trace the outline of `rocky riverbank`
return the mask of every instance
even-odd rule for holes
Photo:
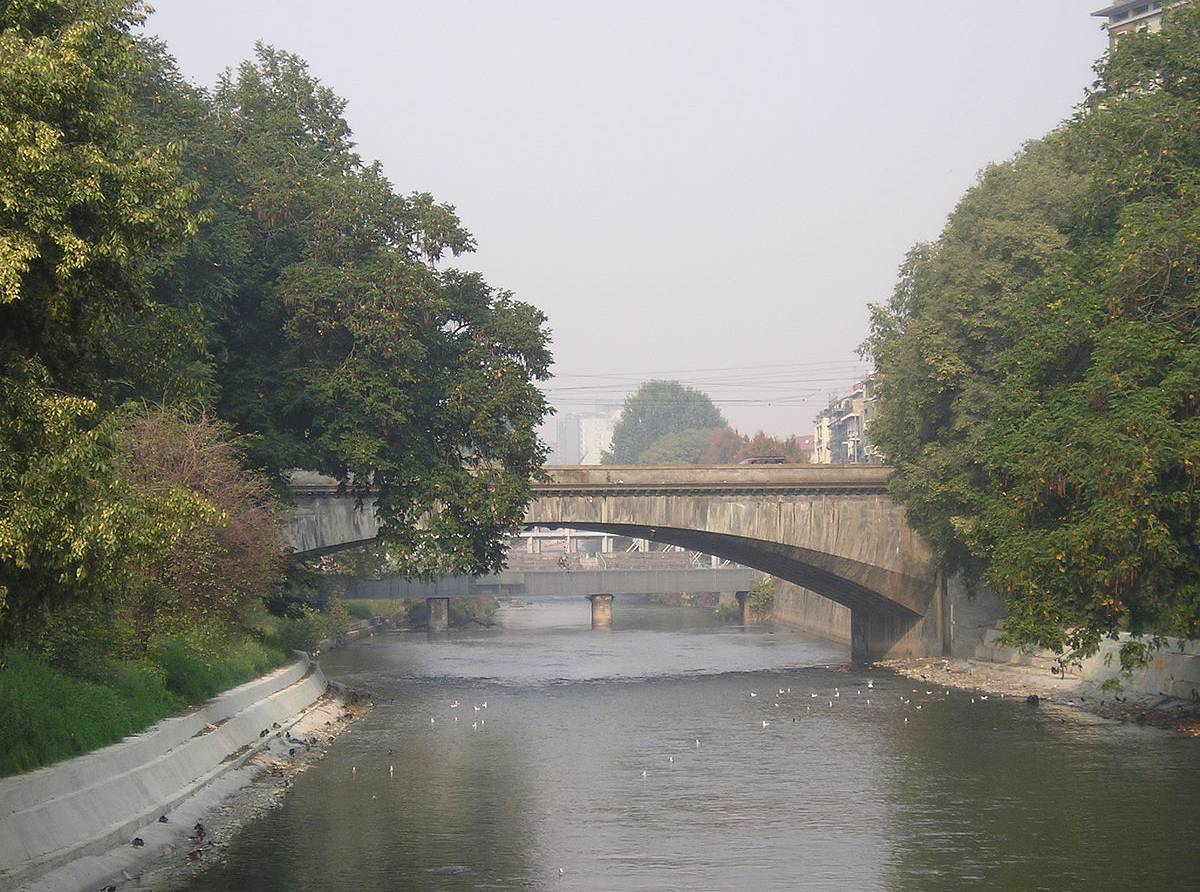
[[[1046,669],[970,660],[951,660],[940,658],[879,661],[878,665],[910,678],[924,680],[944,686],[1024,700],[1035,695],[1038,703],[1080,709],[1108,719],[1146,724],[1200,738],[1200,704],[1169,697],[1140,694],[1115,694],[1077,678],[1051,675]]]
[[[289,737],[276,737],[268,747],[247,762],[243,782],[234,789],[209,800],[193,822],[191,815],[181,816],[181,821],[189,830],[185,839],[167,847],[141,873],[117,888],[121,892],[165,892],[182,887],[191,878],[223,860],[229,843],[243,826],[265,812],[280,805],[298,776],[326,757],[329,746],[374,707],[370,698],[353,692],[337,691],[313,707],[289,732]],[[197,831],[197,826],[203,826],[202,837]]]

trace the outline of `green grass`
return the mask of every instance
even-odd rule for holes
[[[233,644],[221,655],[206,659],[185,642],[167,638],[154,644],[149,659],[108,664],[97,668],[91,678],[73,677],[18,649],[6,650],[0,676],[0,728],[4,728],[4,743],[0,750],[0,776],[15,774],[98,749],[137,732],[191,703],[200,701],[253,678],[287,660],[285,651],[247,638]]]

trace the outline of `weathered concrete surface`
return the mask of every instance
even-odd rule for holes
[[[613,594],[594,594],[587,597],[591,604],[591,625],[593,629],[611,630],[613,625]]]
[[[449,630],[449,597],[430,597],[426,599],[427,611],[427,626],[429,632],[444,632]]]
[[[843,644],[850,644],[851,611],[846,607],[807,589],[782,580],[775,580],[774,589],[773,621]]]
[[[942,654],[952,645],[951,598],[937,573],[928,547],[906,523],[903,509],[889,498],[885,487],[892,471],[882,466],[577,466],[546,468],[550,480],[535,483],[535,498],[525,514],[528,525],[577,528],[654,540],[723,557],[798,585],[850,609],[852,653],[860,659]],[[296,550],[326,549],[361,541],[378,529],[372,505],[338,493],[332,482],[292,480],[299,507],[287,533]]]
[[[1133,672],[1129,678],[1120,680],[1126,692],[1196,701],[1200,700],[1200,642],[1183,642],[1177,639],[1170,639],[1167,647],[1155,653],[1146,666]],[[986,632],[974,655],[977,660],[1049,670],[1057,665],[1056,655],[1048,651],[1024,651],[999,645],[1000,630],[993,628]],[[1130,636],[1122,634],[1117,641],[1107,640],[1102,643],[1099,652],[1068,671],[1070,675],[1097,686],[1120,675],[1119,649]]]
[[[295,504],[284,519],[282,531],[285,543],[296,553],[329,551],[364,544],[376,538],[381,528],[375,510],[375,499],[370,496],[359,498],[340,490],[337,481],[332,478],[309,472],[293,471],[290,478],[290,488]]]
[[[286,724],[326,693],[327,683],[323,674],[300,660],[230,691],[190,713],[165,719],[145,732],[98,751],[22,775],[0,780],[0,888],[9,888],[77,858],[100,853],[129,840],[131,834],[248,757],[264,741],[258,734],[276,722]]]
[[[378,580],[360,580],[347,578],[339,580],[349,598],[378,598],[479,597],[540,597],[562,595],[585,596],[598,593],[621,594],[671,594],[679,592],[710,592],[749,588],[754,572],[744,568],[691,568],[687,569],[641,570],[504,571],[490,576],[446,576],[431,581],[407,580],[397,577]]]
[[[650,539],[724,557],[798,585],[848,608],[852,616],[851,643],[854,656],[861,659],[941,654],[949,638],[945,586],[941,584],[928,547],[908,525],[903,510],[885,492],[891,469],[875,466],[820,466],[646,467],[603,466],[548,469],[552,480],[536,485],[537,497],[527,510],[526,522],[535,526],[570,527]]]

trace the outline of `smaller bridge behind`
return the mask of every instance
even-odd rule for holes
[[[576,570],[565,572],[531,571],[506,571],[490,576],[446,576],[431,581],[409,580],[397,577],[378,580],[355,580],[351,582],[350,597],[412,599],[439,597],[511,597],[530,598],[569,595],[583,597],[600,594],[627,594],[642,595],[710,592],[737,592],[749,590],[754,576],[753,570],[742,568],[690,569]]]

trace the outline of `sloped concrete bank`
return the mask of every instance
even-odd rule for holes
[[[0,889],[31,888],[64,866],[120,846],[128,848],[137,831],[173,809],[274,742],[279,744],[308,712],[335,693],[316,664],[301,658],[271,673],[226,692],[197,709],[162,720],[148,730],[104,749],[26,774],[0,780]],[[39,888],[73,888],[66,881]]]

